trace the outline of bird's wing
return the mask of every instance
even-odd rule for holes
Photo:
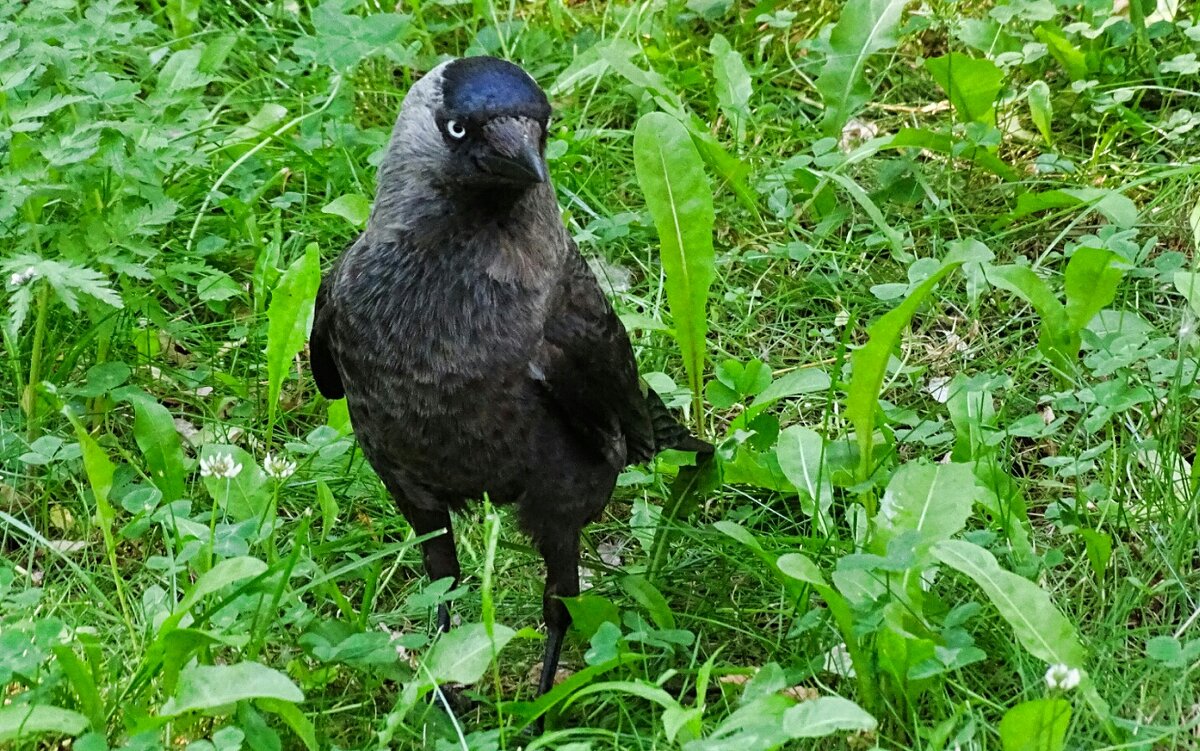
[[[310,367],[319,392],[328,399],[339,399],[345,397],[345,391],[332,349],[331,342],[335,317],[332,290],[341,260],[340,258],[321,280],[316,299],[313,324],[309,342],[310,360]]]
[[[541,348],[531,367],[532,374],[543,386],[567,422],[576,432],[602,452],[608,462],[619,470],[628,464],[649,460],[656,450],[654,425],[627,333],[588,267],[572,244],[566,266],[551,300]]]

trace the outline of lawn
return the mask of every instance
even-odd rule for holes
[[[485,0],[228,0],[34,0],[0,5],[0,690],[0,748],[227,751],[293,749],[990,749],[1200,749],[1200,387],[1200,6],[1176,0],[823,1],[489,2]],[[546,154],[566,223],[629,329],[645,381],[718,449],[715,469],[678,494],[691,457],[673,451],[623,473],[605,516],[586,530],[582,597],[576,598],[558,686],[538,698],[542,564],[505,509],[481,503],[455,522],[465,580],[457,588],[425,578],[416,539],[356,446],[344,402],[318,396],[304,351],[319,276],[364,226],[392,122],[411,82],[446,57],[482,53],[517,61],[546,89],[555,108]],[[456,628],[437,636],[433,610],[448,599]]]

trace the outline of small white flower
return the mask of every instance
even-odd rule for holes
[[[293,474],[297,467],[296,463],[285,458],[272,456],[271,454],[267,454],[264,460],[263,466],[267,475],[278,480],[285,479]]]
[[[24,271],[11,274],[9,281],[10,285],[16,287],[20,286],[32,279],[37,275],[37,271],[32,267],[28,267]]]
[[[231,453],[219,453],[200,460],[201,477],[211,477],[225,479],[231,479],[236,478],[243,468],[242,464],[235,463]]]
[[[848,311],[842,310],[835,315],[834,321],[834,325],[840,328],[846,326],[850,319],[850,315]]]
[[[1048,688],[1052,690],[1068,691],[1077,687],[1081,680],[1081,672],[1077,669],[1071,668],[1064,664],[1056,664],[1050,666],[1045,675],[1045,681]]]

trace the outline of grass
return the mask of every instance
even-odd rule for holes
[[[0,747],[43,748],[72,736],[75,749],[226,748],[1014,748],[1171,749],[1200,748],[1200,515],[1194,466],[1198,419],[1196,255],[1200,238],[1194,9],[1138,26],[1106,4],[936,3],[907,10],[856,74],[870,94],[851,124],[822,124],[829,66],[842,65],[821,29],[871,11],[869,4],[589,3],[406,3],[398,16],[387,3],[120,2],[13,4],[0,15],[0,159],[0,230],[6,302],[0,398]],[[465,585],[453,593],[424,579],[412,534],[353,444],[343,406],[318,398],[302,356],[272,339],[284,379],[270,420],[267,313],[306,272],[304,248],[314,242],[326,266],[358,232],[356,210],[324,211],[342,196],[371,198],[376,164],[407,85],[445,55],[488,53],[520,61],[553,94],[551,169],[567,223],[587,257],[605,262],[643,370],[672,405],[689,405],[655,233],[634,169],[633,128],[641,115],[665,109],[746,167],[733,182],[706,151],[716,210],[716,280],[709,294],[705,428],[720,441],[725,480],[671,527],[665,566],[648,576],[651,545],[675,469],[669,457],[626,473],[604,519],[589,528],[584,564],[594,573],[563,657],[575,677],[537,706],[529,670],[540,658],[541,562],[501,510],[478,506],[456,523]],[[971,240],[991,250],[948,273],[885,353],[869,461],[862,460],[847,404],[874,321],[899,306],[954,248]],[[1003,67],[993,117],[972,117],[936,84],[923,62],[952,52]],[[994,557],[1021,609],[1008,613],[977,578],[934,555],[950,538]],[[758,359],[777,381],[798,373],[813,380],[746,422],[763,387],[734,383]],[[1072,329],[1030,291],[998,282],[1010,266],[1028,267],[1066,311],[1104,309]],[[753,85],[723,102],[712,52],[715,34],[725,37]],[[470,675],[472,702],[450,714],[426,697],[435,680]],[[1048,660],[1021,637],[1021,616],[1062,656],[1077,637],[1084,657]],[[431,608],[446,596],[463,625],[433,645]],[[243,465],[237,478],[201,477],[200,460],[226,452]],[[1085,670],[1077,690],[1047,689],[1049,662]],[[1047,82],[1049,141],[1038,129],[1028,86]],[[797,461],[813,449],[820,472],[813,494],[797,488]],[[778,556],[801,553],[822,580],[781,574]],[[267,453],[297,462],[294,474],[274,479],[259,470]],[[865,656],[854,678],[830,659],[848,644]],[[907,499],[929,496],[932,512],[906,528]],[[568,79],[608,46],[606,74]],[[964,523],[938,537],[925,522],[961,515]],[[804,712],[842,720],[818,733]],[[1093,277],[1081,270],[1089,252],[1101,265]],[[1104,296],[1104,272],[1120,282]]]

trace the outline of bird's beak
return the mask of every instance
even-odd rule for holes
[[[530,120],[520,119],[503,121],[490,124],[485,128],[486,140],[491,149],[481,160],[481,167],[488,173],[504,180],[525,184],[542,183],[547,181],[548,174],[545,162],[540,152],[540,125]]]

